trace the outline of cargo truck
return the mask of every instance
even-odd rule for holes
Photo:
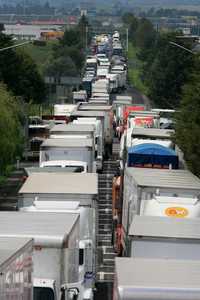
[[[184,260],[191,260],[200,261],[200,218],[182,218],[179,210],[179,216],[173,218],[169,218],[153,216],[142,216],[134,215],[129,231],[129,237],[128,256],[139,258],[156,258]],[[182,215],[185,213],[182,210]]]
[[[98,188],[97,178],[97,174],[84,174],[64,173],[59,171],[59,173],[46,173],[44,169],[44,173],[34,173],[30,172],[28,177],[25,183],[19,192],[19,209],[25,211],[44,211],[67,212],[80,214],[80,241],[79,245],[81,250],[82,263],[81,264],[81,270],[83,270],[79,276],[87,275],[89,272],[91,277],[92,274],[94,282],[95,268],[96,238],[96,226],[97,222],[96,217],[96,212]],[[39,184],[42,189],[37,189]]]
[[[73,124],[85,125],[83,124],[93,125],[95,128],[95,148],[96,166],[98,171],[100,171],[102,170],[103,162],[104,144],[103,139],[103,127],[101,121],[96,118],[86,118],[82,117],[84,118],[77,118],[77,120],[75,120],[74,119]]]
[[[33,300],[33,240],[28,238],[5,237],[3,233],[0,237],[0,299],[3,300],[13,299],[18,300],[18,299],[29,300]]]
[[[96,270],[95,269],[96,265],[95,264],[96,246],[95,225],[96,220],[95,219],[95,212],[93,208],[89,207],[81,206],[79,201],[41,201],[38,197],[32,206],[26,207],[21,208],[20,211],[29,212],[44,212],[44,213],[48,212],[63,213],[78,214],[80,217],[80,230],[79,253],[79,281],[83,281],[87,278],[90,279],[90,285],[88,281],[88,285],[92,290],[94,286]]]
[[[177,170],[138,168],[126,168],[125,170],[124,181],[123,204],[118,204],[123,207],[122,220],[122,229],[121,236],[122,246],[125,247],[128,232],[134,215],[146,215],[148,211],[153,215],[173,217],[179,216],[186,217],[200,217],[200,204],[199,200],[200,188],[200,180],[190,172],[186,170]],[[187,212],[187,214],[182,214],[182,212]]]
[[[200,300],[200,288],[199,284],[200,276],[200,260],[192,261],[182,260],[166,259],[120,258],[116,258],[115,265],[115,278],[113,296],[113,300],[180,300]]]
[[[1,224],[0,229],[0,237],[27,238],[34,239],[33,266],[34,300],[40,300],[49,299],[54,300],[65,299],[69,300],[74,299],[89,299],[84,297],[84,289],[87,293],[87,288],[85,289],[83,283],[78,281],[79,269],[79,217],[77,214],[57,213],[43,213],[12,212],[1,212],[0,215]]]
[[[83,168],[86,162],[87,165],[85,170],[82,171],[87,172],[96,172],[95,152],[93,140],[90,138],[83,138],[85,137],[76,138],[59,138],[55,139],[55,138],[46,139],[42,144],[40,148],[40,167],[44,162],[51,161],[65,161],[65,162],[69,161],[69,165],[71,168],[71,165]],[[66,165],[67,168],[67,162]]]
[[[105,155],[106,157],[110,157],[112,154],[113,133],[113,113],[112,106],[106,105],[100,105],[84,104],[83,103],[78,105],[78,111],[74,114],[72,115],[76,115],[80,116],[79,113],[79,111],[91,111],[95,112],[94,115],[95,118],[96,114],[96,112],[100,113],[103,112],[104,114],[103,124],[104,136],[104,143]],[[86,115],[87,117],[87,112]]]

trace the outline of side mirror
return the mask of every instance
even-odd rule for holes
[[[61,289],[61,295],[60,300],[78,300],[79,293],[79,289],[75,287],[68,288],[64,286]]]

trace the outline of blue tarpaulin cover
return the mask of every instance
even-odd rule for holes
[[[175,151],[171,149],[161,145],[152,143],[146,143],[138,145],[129,148],[128,151],[128,162],[127,162],[129,167],[136,165],[141,165],[148,164],[166,166],[171,165],[173,169],[177,169],[178,167],[178,157]]]

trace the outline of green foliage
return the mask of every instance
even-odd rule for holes
[[[0,115],[0,170],[0,175],[7,173],[8,169],[7,167],[9,164],[14,162],[17,155],[20,155],[23,145],[22,130],[21,121],[23,120],[22,113],[23,107],[19,104],[18,100],[11,95],[8,91],[4,84],[0,84],[0,108],[1,106]]]
[[[0,80],[3,81],[14,94],[23,98],[27,103],[31,99],[36,102],[40,102],[44,100],[45,96],[45,86],[42,78],[38,71],[36,64],[33,61],[28,54],[27,54],[20,49],[10,49],[5,51],[1,52],[0,57]],[[7,36],[0,32],[0,48],[2,48],[13,45],[13,42],[10,37]]]
[[[63,37],[57,45],[54,44],[52,57],[47,64],[45,70],[45,74],[49,76],[53,76],[57,78],[64,76],[75,76],[80,75],[84,62],[85,58],[83,49],[85,48],[86,42],[87,37],[89,43],[90,37],[90,32],[88,32],[89,26],[88,19],[83,15],[80,20],[78,25],[74,28],[66,30]]]
[[[179,105],[181,96],[182,88],[187,80],[188,76],[193,65],[193,56],[187,52],[175,47],[170,44],[171,41],[176,41],[176,33],[164,33],[159,36],[156,44],[154,48],[152,48],[152,52],[147,60],[146,59],[147,63],[144,67],[144,73],[146,82],[149,88],[149,95],[153,102],[160,107],[167,108],[177,108]]]
[[[176,117],[176,141],[184,153],[185,159],[192,172],[199,176],[200,176],[200,159],[199,161],[200,153],[200,100],[199,102],[200,96],[200,72],[198,71],[191,76],[190,80],[184,87],[183,91],[183,95],[180,107],[179,112]],[[197,63],[199,68],[199,61],[198,63]]]

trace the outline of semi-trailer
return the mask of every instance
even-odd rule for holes
[[[34,267],[33,272],[34,296],[34,300],[40,300],[49,299],[53,300],[66,299],[84,299],[84,284],[78,281],[79,273],[79,217],[77,214],[57,213],[43,213],[12,212],[0,212],[0,237],[23,238],[34,239],[33,262]]]

